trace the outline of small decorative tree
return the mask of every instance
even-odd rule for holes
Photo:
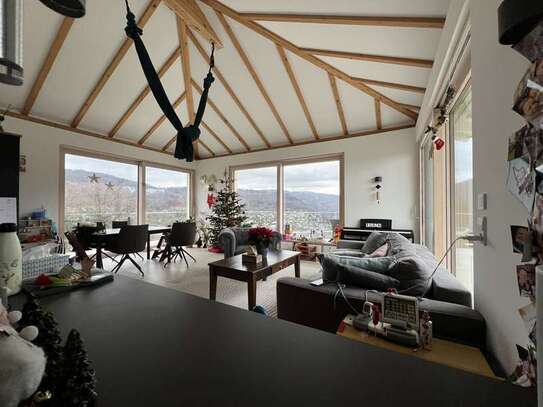
[[[247,218],[245,214],[245,204],[242,203],[238,193],[234,189],[234,181],[225,170],[224,177],[218,181],[222,187],[217,193],[216,201],[212,207],[212,214],[207,217],[210,223],[210,244],[215,247],[220,245],[218,238],[221,231],[226,228],[240,226],[246,222]]]

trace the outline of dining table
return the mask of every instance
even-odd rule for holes
[[[107,228],[96,232],[92,235],[96,240],[96,267],[102,269],[103,269],[103,261],[102,250],[103,242],[107,239],[118,235],[121,229],[119,228]],[[148,229],[147,240],[147,259],[149,260],[151,257],[151,235],[157,234],[161,234],[166,233],[171,231],[171,226],[157,225],[149,225]]]

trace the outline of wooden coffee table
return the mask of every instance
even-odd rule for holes
[[[210,300],[216,300],[217,280],[219,276],[248,283],[248,309],[252,310],[256,304],[256,285],[257,281],[265,279],[266,277],[292,265],[295,265],[295,276],[300,278],[300,252],[284,250],[278,251],[269,251],[265,260],[259,265],[242,264],[242,255],[237,255],[232,257],[209,263],[210,283]]]

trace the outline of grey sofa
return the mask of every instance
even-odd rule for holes
[[[481,314],[471,308],[472,301],[471,293],[462,286],[444,267],[440,267],[432,278],[427,281],[428,285],[419,304],[420,311],[429,311],[433,324],[433,332],[436,337],[470,345],[485,349],[486,345],[486,324]],[[277,305],[279,318],[315,328],[335,333],[339,324],[347,314],[353,313],[350,307],[340,296],[336,296],[337,284],[333,282],[317,287],[310,285],[311,281],[322,277],[322,272],[309,279],[303,279],[286,277],[278,279],[277,286]],[[417,263],[431,271],[437,266],[437,261],[430,251],[422,246],[401,241],[402,250],[407,250],[415,254]],[[353,307],[360,310],[364,304],[367,288],[348,286],[344,290],[345,295]],[[359,242],[340,243],[337,248],[363,251],[363,243]]]
[[[224,258],[228,258],[240,254],[245,253],[248,245],[249,231],[251,227],[234,227],[232,228],[227,228],[221,231],[219,235],[219,241],[224,251]],[[281,234],[277,232],[273,232],[273,240],[270,249],[275,250],[279,249],[279,246],[282,239]]]

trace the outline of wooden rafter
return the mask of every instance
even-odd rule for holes
[[[140,93],[121,117],[109,133],[109,137],[114,137],[120,129],[126,122],[141,103],[151,91],[149,85],[146,85],[142,92]],[[175,61],[179,58],[180,52],[180,48],[175,49],[157,73],[160,78],[171,68]]]
[[[420,111],[421,107],[421,106],[409,104],[402,103],[402,107],[403,106],[408,109],[416,111]]]
[[[218,154],[214,157],[221,157],[235,155],[247,154],[257,152],[286,148],[304,145],[326,142],[342,140],[349,140],[353,138],[373,135],[413,128],[416,126],[412,124],[404,124],[396,126],[381,129],[381,130],[376,129],[362,132],[352,133],[349,138],[345,138],[343,134],[331,137],[321,138],[317,140],[313,139],[309,139],[304,141],[297,142],[294,146],[289,144],[275,145],[270,148],[262,148],[256,149],[251,152],[235,152],[231,154]],[[204,158],[201,158],[202,161],[208,158],[208,157]]]
[[[241,13],[240,16],[248,20],[259,21],[293,22],[298,23],[328,24],[339,25],[353,25],[391,27],[428,28],[443,28],[445,21],[445,17],[400,17],[378,16],[349,16],[327,15],[286,14],[268,13]]]
[[[202,121],[201,124],[209,133],[225,150],[231,154],[233,152],[229,147],[229,146],[225,144],[223,140],[205,123],[207,122]]]
[[[177,134],[176,134],[168,141],[160,151],[165,152],[173,145],[177,138]],[[212,156],[216,155],[208,145],[204,143],[201,139],[199,139],[194,142],[198,144],[198,145],[202,145]]]
[[[166,119],[166,117],[163,113],[159,118],[150,128],[145,134],[138,142],[139,145],[143,145],[148,139],[160,126]],[[175,110],[182,102],[185,98],[186,97],[186,93],[184,90],[183,92],[176,100],[172,105]]]
[[[133,42],[133,40],[129,38],[125,38],[125,39],[106,69],[102,74],[84,103],[73,120],[72,119],[71,127],[76,128],[81,122],[83,118],[88,111],[115,71],[128,51]],[[140,28],[144,27],[158,7],[161,1],[162,0],[151,0],[137,23]]]
[[[282,62],[291,82],[300,104],[304,112],[306,119],[315,139],[319,139],[319,136],[315,126],[306,102],[291,65],[286,54],[286,53],[282,47],[276,44],[277,49]]]
[[[161,150],[162,151],[167,151],[170,147],[176,140],[177,136],[177,134],[176,134],[167,142]]]
[[[376,125],[377,129],[381,130],[383,126],[382,125],[381,105],[381,103],[379,100],[375,99],[375,109],[376,121]]]
[[[222,73],[216,65],[213,69],[213,71],[240,110],[245,116],[251,125],[257,133],[267,147],[271,147],[271,144],[251,116],[241,101],[227,81]],[[204,60],[209,61],[209,56],[198,40],[190,30],[188,32],[189,37],[201,55]]]
[[[400,104],[384,95],[362,82],[353,79],[346,73],[316,57],[304,51],[289,41],[257,23],[244,19],[234,10],[224,5],[216,0],[199,0],[213,8],[216,12],[224,14],[273,42],[280,45],[285,48],[314,65],[322,69],[336,77],[348,83],[352,86],[364,92],[370,96],[379,99],[383,103],[392,108],[398,111],[416,122],[418,115],[408,109],[403,108]]]
[[[214,157],[216,156],[216,152],[215,154],[213,151],[203,140],[199,139],[198,142],[200,144]]]
[[[387,56],[367,54],[348,52],[342,51],[306,48],[301,48],[302,51],[313,55],[324,56],[347,59],[373,62],[399,65],[426,68],[432,68],[433,64],[432,60],[398,57]]]
[[[207,19],[204,14],[194,0],[164,0],[168,7],[181,19],[188,25],[197,31],[210,42],[214,42],[217,48],[222,48],[222,42]]]
[[[22,110],[22,114],[27,115],[31,112],[32,108],[51,69],[62,47],[73,24],[74,20],[73,18],[65,17],[61,23],[40,70],[27,97]]]
[[[220,12],[216,11],[217,16],[238,53],[250,74],[265,100],[282,130],[289,143],[293,145],[293,141],[289,133],[287,128],[264,86],[256,71],[242,47],[238,39],[223,15]]]
[[[176,19],[177,23],[177,27],[180,49],[181,47],[181,60],[182,66],[184,87],[186,94],[187,110],[190,123],[194,123],[195,116],[194,101],[191,83],[191,77],[190,54],[188,44],[187,25],[178,15]],[[199,155],[198,145],[196,142],[193,143],[195,156],[198,159]]]
[[[223,122],[240,142],[244,147],[247,151],[251,151],[251,148],[238,131],[234,127],[209,96],[207,102],[207,103],[217,114]],[[197,91],[201,95],[203,91],[202,89],[194,79],[192,79],[192,84]]]
[[[140,148],[150,151],[165,153],[161,149],[150,146],[139,145],[139,144],[126,140],[117,138],[112,139],[108,135],[93,131],[78,128],[74,128],[67,124],[62,123],[42,118],[11,111],[4,113],[5,115],[26,121],[70,132],[92,137],[129,146]]]
[[[346,123],[344,112],[337,85],[335,77],[330,74],[328,75],[332,91],[338,114],[340,120],[343,133],[344,137],[349,135],[348,129]]]
[[[382,87],[402,90],[411,92],[416,93],[423,94],[426,92],[426,88],[403,84],[391,82],[382,81],[363,78],[357,78],[353,77],[352,80],[362,82],[368,85],[372,85]]]

